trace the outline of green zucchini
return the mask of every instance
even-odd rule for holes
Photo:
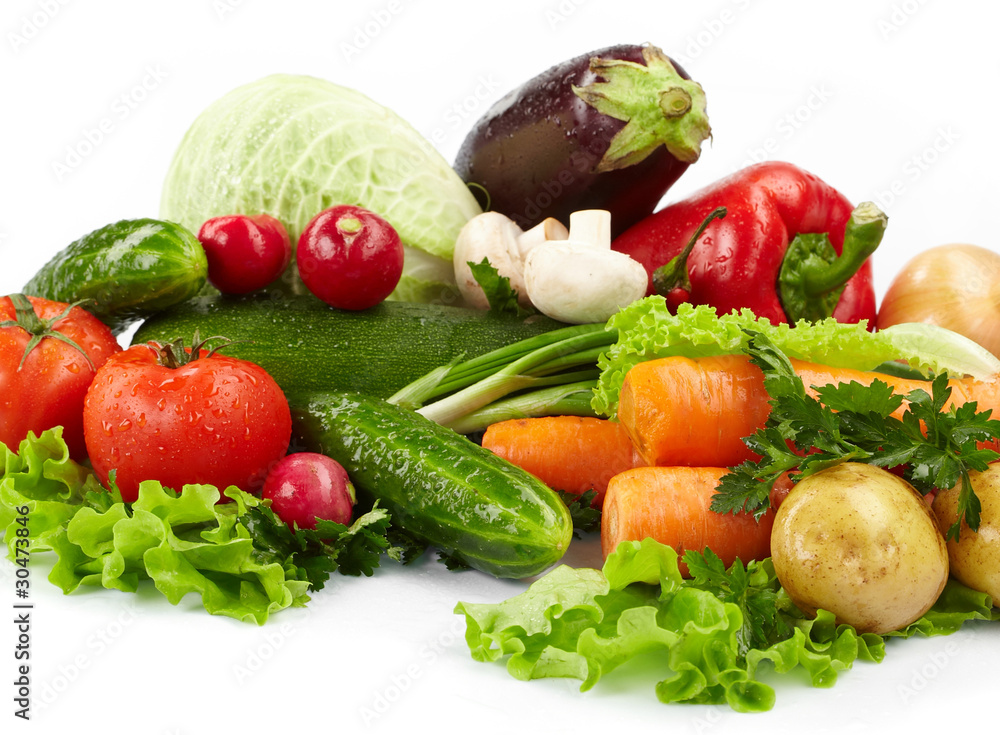
[[[293,447],[326,455],[343,465],[358,493],[375,498],[404,530],[473,567],[498,577],[523,578],[540,573],[563,557],[571,541],[573,529],[569,511],[559,496],[537,478],[460,435],[415,413],[370,396],[344,392],[290,393],[289,398],[293,419]]]
[[[183,337],[189,341],[196,329],[202,337],[222,336],[236,341],[221,352],[258,364],[268,372],[284,390],[352,390],[387,398],[419,377],[463,354],[469,359],[499,347],[567,325],[544,317],[519,318],[502,316],[483,311],[441,305],[388,301],[365,311],[335,310],[309,294],[300,296],[255,294],[243,297],[202,296],[155,315],[141,325],[133,337],[133,343],[152,341],[167,343]]]
[[[41,268],[22,290],[25,294],[65,302],[90,301],[84,307],[108,325],[116,334],[122,332],[129,324],[195,296],[207,282],[207,259],[202,245],[193,233],[175,223],[145,218],[120,221],[100,228],[71,243]]]

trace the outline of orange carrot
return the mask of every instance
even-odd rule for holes
[[[758,523],[750,514],[723,514],[710,510],[711,499],[720,480],[729,471],[724,467],[675,467],[637,467],[616,475],[609,482],[603,507],[601,527],[602,552],[606,558],[622,541],[637,541],[650,537],[673,548],[682,559],[686,549],[701,551],[708,547],[723,560],[727,567],[738,558],[745,563],[770,556],[770,536],[775,510],[769,510]],[[681,573],[687,575],[686,566],[681,564]]]
[[[754,457],[742,440],[764,425],[770,410],[761,370],[741,354],[697,359],[670,357],[642,362],[633,367],[626,376],[620,396],[618,415],[645,465],[731,466]],[[792,359],[792,364],[809,392],[813,386],[855,381],[867,385],[877,378],[892,386],[895,392],[902,394],[918,388],[930,391],[929,383],[865,371],[831,367]],[[950,404],[960,404],[977,400],[979,410],[990,408],[1000,415],[1000,380],[952,379]]]
[[[637,363],[627,374],[620,395],[618,414],[644,464],[666,466],[726,467],[738,464],[752,456],[741,440],[764,424],[770,409],[761,371],[742,356],[729,355],[697,359],[671,357]]]
[[[489,426],[483,436],[482,445],[494,453],[533,474],[552,488],[580,495],[590,489],[595,491],[594,507],[600,507],[609,479],[621,471],[635,466],[637,458],[628,435],[619,422],[589,417],[566,416],[552,416],[506,420]]]

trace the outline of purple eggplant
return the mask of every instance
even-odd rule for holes
[[[566,224],[571,212],[584,209],[610,210],[614,236],[653,212],[664,194],[699,156],[701,144],[710,134],[703,89],[656,46],[618,45],[578,56],[553,67],[505,95],[479,119],[461,146],[455,165],[456,172],[475,190],[485,193],[484,205],[509,217],[525,230],[550,216]]]

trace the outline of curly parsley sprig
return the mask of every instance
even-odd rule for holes
[[[747,351],[752,362],[762,369],[772,411],[764,427],[743,440],[761,460],[743,462],[723,478],[710,508],[719,513],[747,511],[759,519],[770,507],[770,493],[776,480],[787,471],[797,480],[844,461],[863,462],[886,468],[901,467],[904,478],[923,494],[961,484],[957,521],[946,531],[946,537],[957,539],[963,522],[974,531],[979,528],[981,505],[973,489],[969,472],[985,470],[1000,454],[979,444],[1000,438],[1000,420],[990,418],[991,410],[979,411],[976,402],[947,406],[952,391],[945,374],[934,377],[929,392],[918,388],[901,397],[884,381],[876,379],[868,386],[855,382],[813,387],[817,396],[810,395],[785,354],[764,335],[750,331]],[[906,401],[906,409],[901,416],[893,415]]]

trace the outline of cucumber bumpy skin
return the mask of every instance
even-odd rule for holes
[[[293,447],[324,454],[343,465],[359,493],[375,498],[404,530],[479,570],[503,578],[525,578],[542,572],[561,559],[571,542],[573,527],[569,511],[559,496],[541,481],[462,436],[413,412],[372,397],[343,392],[317,392],[288,395],[293,417]]]
[[[120,221],[100,228],[78,239],[58,253],[35,274],[22,290],[25,294],[68,303],[87,301],[82,305],[119,335],[133,322],[193,297],[203,288],[207,278],[207,259],[202,245],[194,234],[175,223],[145,218]]]

